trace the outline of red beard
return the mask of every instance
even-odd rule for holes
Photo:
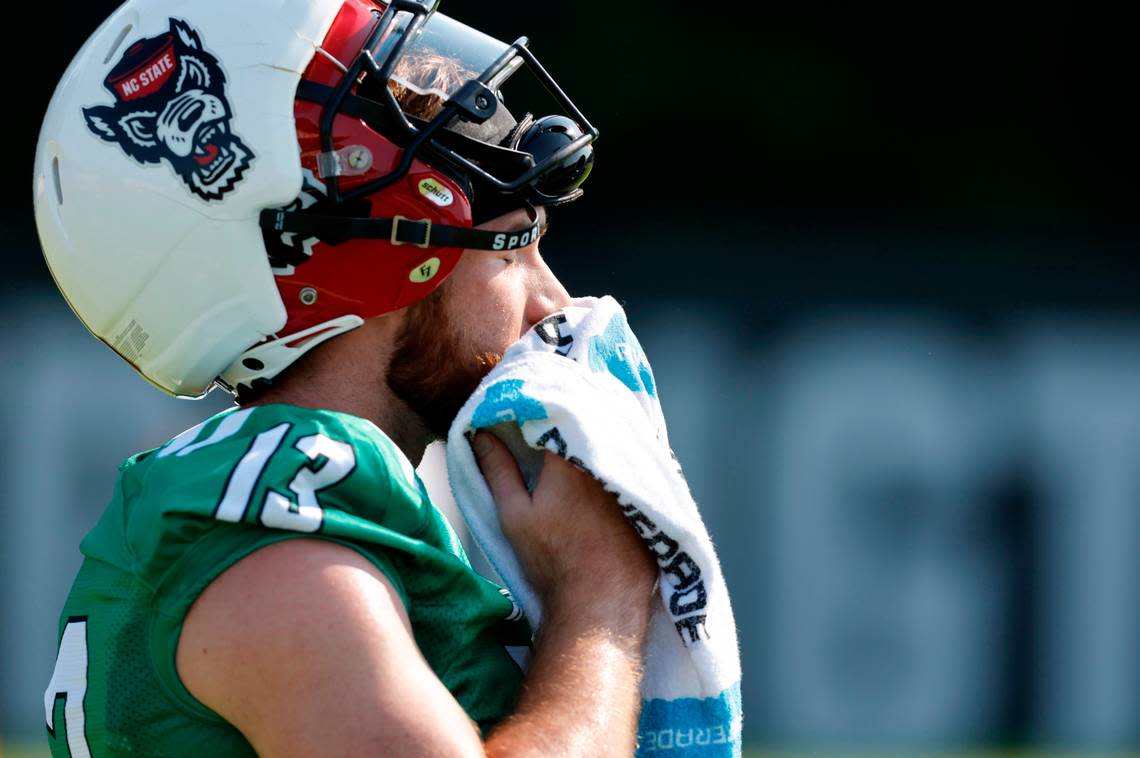
[[[387,385],[421,419],[436,438],[446,438],[451,423],[484,376],[502,359],[502,353],[476,351],[465,343],[460,330],[448,311],[446,293],[449,289],[446,282],[427,298],[410,306],[405,326],[399,338],[387,373]]]

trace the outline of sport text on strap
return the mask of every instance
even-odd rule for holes
[[[260,226],[265,230],[275,232],[292,232],[304,238],[314,237],[334,245],[351,238],[383,239],[395,246],[411,244],[421,248],[436,247],[500,251],[520,249],[532,244],[539,236],[539,225],[537,221],[527,229],[509,232],[488,231],[433,223],[430,219],[413,220],[398,215],[392,218],[351,217],[287,211],[280,209],[265,209],[260,214]],[[308,259],[301,254],[301,260]]]

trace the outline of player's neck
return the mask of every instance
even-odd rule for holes
[[[366,325],[319,346],[288,369],[286,373],[249,406],[283,403],[304,407],[345,413],[369,420],[382,430],[395,443],[414,465],[418,466],[426,448],[433,438],[423,421],[389,388],[385,378],[392,351],[392,340],[386,338],[388,331]]]

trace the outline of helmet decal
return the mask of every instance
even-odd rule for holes
[[[117,143],[128,156],[143,165],[166,162],[193,193],[205,201],[219,200],[235,186],[249,166],[254,154],[231,129],[232,110],[225,93],[225,76],[218,60],[204,49],[198,32],[182,20],[171,18],[169,32],[131,43],[102,83],[115,99],[114,105],[96,105],[82,109],[87,125],[93,133],[104,140]]]

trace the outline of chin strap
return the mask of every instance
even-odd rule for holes
[[[349,239],[383,239],[395,246],[411,244],[421,248],[436,247],[500,251],[520,249],[532,244],[539,236],[539,226],[537,222],[527,229],[510,232],[496,232],[433,223],[430,219],[413,220],[398,215],[392,218],[351,217],[271,209],[261,211],[259,222],[263,230],[279,233],[294,233],[303,238],[313,237],[333,245]],[[289,263],[302,263],[307,257],[298,249],[298,260]]]

